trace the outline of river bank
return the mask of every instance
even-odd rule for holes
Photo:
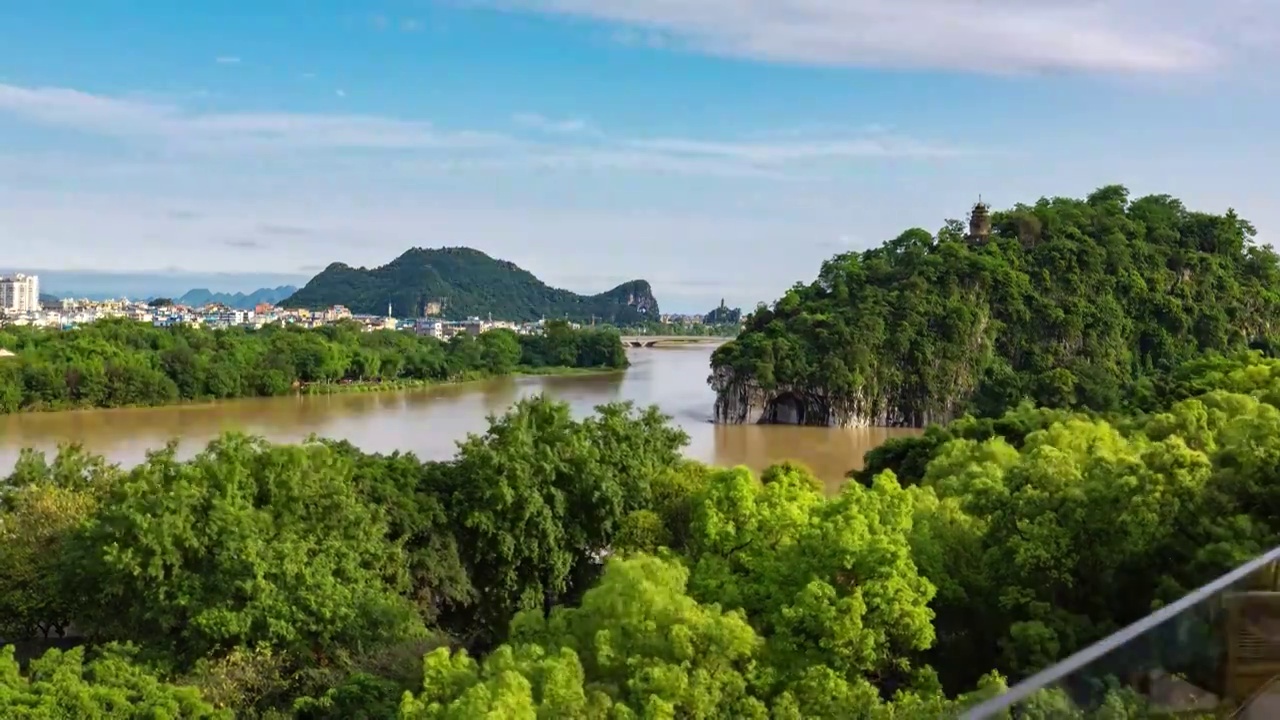
[[[126,466],[142,461],[148,451],[162,448],[170,439],[180,439],[179,455],[191,456],[222,431],[238,430],[280,442],[299,442],[311,435],[346,440],[368,452],[412,452],[424,460],[453,458],[458,440],[488,428],[487,416],[502,413],[521,398],[544,393],[568,403],[575,415],[586,416],[599,404],[628,400],[643,408],[655,404],[689,435],[686,457],[720,466],[745,465],[758,471],[783,460],[795,460],[808,466],[834,490],[844,483],[845,472],[861,466],[863,454],[891,437],[915,435],[918,431],[877,428],[843,429],[786,426],[718,425],[709,422],[715,395],[705,381],[712,347],[630,349],[631,367],[621,372],[595,372],[576,369],[571,372],[509,376],[391,391],[346,392],[245,399],[144,408],[0,415],[0,475],[8,473],[24,447],[51,453],[64,443],[75,443]]]
[[[27,407],[17,411],[6,413],[0,412],[0,417],[17,415],[98,412],[104,413],[119,410],[155,409],[179,407],[199,407],[255,399],[287,398],[293,396],[319,396],[358,393],[377,393],[400,392],[450,386],[458,386],[504,378],[535,377],[574,377],[623,373],[625,369],[606,367],[579,367],[550,366],[546,367],[522,367],[511,373],[496,375],[475,371],[470,371],[455,377],[441,380],[429,379],[400,379],[385,381],[343,381],[327,383],[307,383],[275,395],[250,395],[226,398],[201,398],[153,404],[143,403],[108,406],[60,403]]]
[[[295,394],[306,395],[328,395],[349,393],[388,392],[418,390],[435,387],[455,385],[462,385],[508,377],[565,377],[625,373],[625,369],[606,367],[595,367],[589,368],[552,366],[535,368],[531,367],[518,368],[515,372],[498,375],[475,372],[470,372],[457,377],[444,380],[429,380],[401,379],[389,381],[355,381],[331,383],[311,383],[299,387]]]

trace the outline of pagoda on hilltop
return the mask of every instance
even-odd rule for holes
[[[969,231],[966,237],[967,241],[974,244],[981,244],[986,242],[990,235],[992,226],[988,206],[980,198],[972,209],[969,221]]]

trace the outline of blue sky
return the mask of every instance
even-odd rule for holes
[[[876,245],[915,225],[931,229],[964,213],[978,194],[1000,206],[1048,195],[1082,195],[1101,184],[1123,182],[1136,193],[1168,192],[1206,211],[1236,207],[1269,240],[1280,235],[1277,116],[1280,6],[1270,0],[663,0],[391,0],[382,3],[329,0],[228,0],[194,4],[161,0],[6,2],[0,27],[0,265],[37,269],[310,274],[332,261],[381,265],[411,246],[467,245],[518,263],[554,285],[592,293],[635,277],[648,278],[666,309],[705,310],[721,299],[749,307],[815,275],[820,262],[834,253]]]

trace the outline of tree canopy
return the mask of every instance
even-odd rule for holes
[[[367,331],[351,321],[309,329],[268,325],[260,329],[236,328],[211,330],[184,326],[159,327],[125,320],[103,320],[70,330],[0,327],[0,345],[17,355],[0,359],[0,413],[71,408],[158,405],[187,401],[287,394],[304,387],[312,391],[333,391],[345,383],[429,383],[510,374],[527,368],[624,368],[628,362],[616,330],[572,327],[562,321],[549,321],[541,334],[520,335],[506,329],[493,329],[474,336],[463,332],[446,342],[405,331]]]
[[[863,469],[831,496],[804,466],[784,462],[758,475],[745,468],[714,468],[680,457],[689,437],[656,409],[611,403],[582,418],[549,397],[525,398],[465,440],[449,461],[424,462],[410,454],[366,454],[348,443],[314,438],[289,446],[229,433],[185,461],[169,446],[134,468],[118,468],[71,445],[52,458],[26,451],[0,489],[0,633],[19,648],[0,651],[0,717],[469,718],[710,718],[911,720],[953,717],[1280,543],[1280,359],[1269,358],[1274,256],[1249,244],[1251,229],[1236,217],[1191,214],[1166,197],[1128,202],[1123,190],[1105,187],[1084,201],[1054,200],[994,216],[991,237],[968,244],[951,225],[936,238],[918,232],[862,256],[839,256],[819,281],[754,314],[743,336],[715,356],[718,383],[742,373],[767,387],[832,399],[845,390],[901,420],[950,419],[869,452]],[[1079,718],[1161,717],[1136,674],[1157,668],[1231,702],[1219,658],[1222,606],[1168,626],[1192,645],[1090,667],[1074,684],[1033,693],[1018,717]],[[155,339],[188,337],[110,322],[54,339],[18,330],[20,385],[0,385],[0,396],[28,393],[27,376],[65,379],[75,358],[172,357]],[[613,352],[617,334],[581,335],[558,323],[534,339],[491,333],[437,347],[444,372],[496,372],[517,362],[559,365]],[[294,368],[329,377],[349,327],[327,330],[197,335],[196,365],[222,363],[235,350],[270,367],[267,348],[286,347]],[[388,347],[375,362],[412,364],[429,352],[411,336],[352,333],[354,353]],[[939,406],[913,392],[963,388]],[[871,387],[900,405],[878,405]]]
[[[358,313],[383,314],[389,305],[394,315],[419,317],[438,305],[437,313],[444,318],[490,317],[503,320],[535,321],[543,318],[624,325],[659,316],[660,310],[648,281],[634,280],[597,295],[582,295],[548,286],[532,274],[510,262],[496,259],[476,250],[463,247],[447,247],[435,249],[412,248],[382,267],[365,269],[334,262],[295,293],[279,303],[286,308],[322,309],[341,304]]]
[[[450,462],[422,462],[406,454],[368,455],[346,443],[321,440],[282,446],[234,434],[219,439],[188,461],[165,448],[134,469],[118,469],[69,446],[51,461],[26,453],[0,495],[0,605],[6,635],[40,638],[73,626],[93,655],[105,642],[132,643],[137,650],[111,656],[117,675],[150,690],[93,689],[116,680],[83,671],[84,694],[125,692],[136,703],[191,697],[189,715],[231,709],[240,717],[357,718],[542,717],[945,718],[1118,629],[1280,542],[1280,499],[1274,459],[1280,452],[1280,363],[1255,352],[1192,361],[1166,375],[1171,400],[1154,412],[1111,416],[1021,406],[996,419],[963,418],[870,460],[869,470],[831,497],[804,467],[783,463],[758,476],[743,468],[713,469],[679,457],[687,437],[656,411],[612,404],[583,419],[545,397],[526,399],[461,444]],[[1147,700],[1123,677],[1110,677],[1097,717],[1140,717]],[[1186,658],[1163,657],[1163,667],[1220,694],[1221,676]],[[1095,717],[1059,691],[1045,691],[1028,702],[1048,716]],[[27,707],[43,665],[7,673],[11,707]],[[49,663],[72,662],[50,650]]]
[[[1204,353],[1271,347],[1280,300],[1280,270],[1274,250],[1254,243],[1255,228],[1232,211],[1217,215],[1189,210],[1176,199],[1162,194],[1131,200],[1125,187],[1107,186],[1082,199],[1050,198],[990,214],[990,233],[966,236],[959,222],[951,221],[936,233],[914,228],[875,249],[838,255],[825,262],[813,283],[796,285],[770,307],[758,307],[741,335],[715,353],[711,382],[718,394],[717,415],[723,420],[810,424],[923,426],[951,420],[967,412],[996,417],[1026,398],[1038,406],[1114,410],[1123,405],[1141,407],[1158,376]]]

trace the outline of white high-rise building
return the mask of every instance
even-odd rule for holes
[[[16,274],[12,276],[0,276],[0,311],[11,312],[25,312],[39,310],[39,285],[38,276],[32,275]]]

